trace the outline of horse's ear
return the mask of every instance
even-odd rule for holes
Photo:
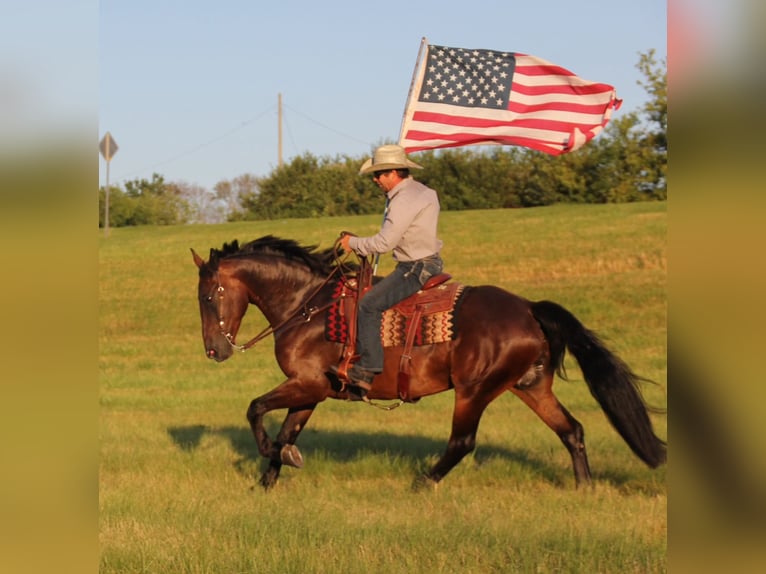
[[[193,248],[191,248],[191,252],[193,256],[194,261],[197,267],[200,268],[204,264],[204,260],[195,252]]]

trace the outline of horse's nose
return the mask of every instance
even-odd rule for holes
[[[207,354],[208,358],[212,359],[216,356],[216,352],[215,350],[211,348],[212,349],[208,349]]]

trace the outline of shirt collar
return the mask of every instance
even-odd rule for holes
[[[399,193],[404,189],[406,183],[411,180],[411,176],[404,179],[391,189],[387,194],[389,200],[391,200]]]

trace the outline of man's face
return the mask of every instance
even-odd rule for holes
[[[373,173],[373,181],[386,193],[394,187],[396,182],[393,176],[394,170],[381,170]]]

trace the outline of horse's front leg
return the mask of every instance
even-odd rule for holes
[[[282,465],[286,464],[300,469],[303,464],[303,458],[295,443],[299,434],[312,414],[316,404],[290,410],[284,421],[275,443],[266,438],[271,444],[269,460],[269,464],[260,479],[260,484],[268,490],[276,484]]]
[[[261,479],[261,484],[268,489],[276,483],[282,464],[287,464],[298,467],[302,466],[302,458],[294,443],[317,403],[326,397],[326,390],[323,394],[320,386],[308,386],[294,379],[288,379],[278,387],[252,401],[246,413],[260,454],[271,462]],[[276,442],[272,441],[264,427],[264,417],[268,412],[288,407],[289,412],[278,435]]]

